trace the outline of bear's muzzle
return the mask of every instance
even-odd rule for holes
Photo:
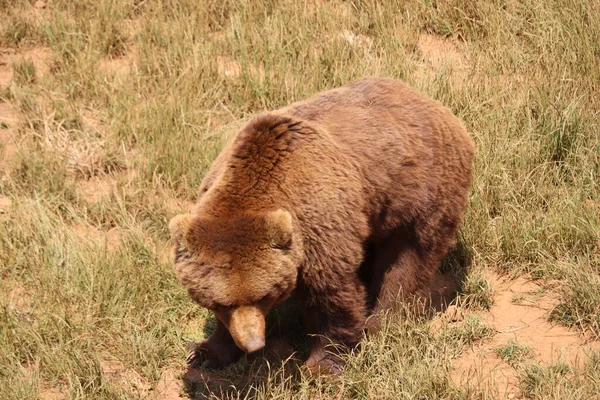
[[[261,309],[255,306],[241,306],[232,310],[229,319],[228,329],[233,339],[238,347],[247,353],[251,353],[262,349],[265,345],[265,317]]]

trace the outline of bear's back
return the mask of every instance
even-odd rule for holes
[[[276,112],[291,115],[318,124],[325,128],[334,139],[351,150],[373,152],[401,150],[409,156],[419,145],[434,148],[441,138],[470,142],[470,139],[459,121],[447,108],[432,100],[400,81],[387,78],[365,78],[341,87],[320,93],[306,100],[294,103]]]
[[[442,197],[462,199],[470,182],[472,161],[474,154],[472,142],[459,120],[446,108],[399,81],[391,79],[366,78],[337,89],[333,89],[259,117],[241,130],[218,158],[201,186],[201,193],[206,192],[218,179],[220,188],[229,188],[203,208],[224,208],[231,199],[231,209],[240,208],[240,195],[243,194],[245,207],[257,207],[256,201],[263,207],[269,198],[274,203],[279,202],[281,192],[289,186],[293,192],[304,192],[304,198],[296,203],[316,203],[333,205],[342,192],[346,198],[361,196],[372,204],[362,211],[370,215],[386,214],[390,217],[378,221],[382,228],[408,222],[416,215],[425,213]],[[295,132],[297,119],[313,127],[310,146],[287,146],[288,138],[299,138],[305,135]],[[273,133],[289,122],[293,127],[289,134]],[[280,153],[286,161],[274,162],[270,156]],[[287,187],[280,184],[282,175],[286,175]],[[386,210],[401,210],[401,213],[385,213]],[[300,182],[309,186],[302,190]],[[250,158],[248,149],[254,149]],[[328,193],[330,198],[320,199]],[[274,137],[281,143],[275,145]],[[346,177],[340,180],[340,173]]]
[[[456,187],[457,194],[464,192],[470,183],[472,160],[474,156],[474,145],[462,124],[447,108],[423,95],[400,81],[384,78],[365,78],[342,87],[320,93],[306,100],[292,104],[276,112],[298,117],[323,127],[339,145],[358,165],[366,182],[366,188],[379,204],[386,203],[396,209],[405,210],[407,215],[423,212],[441,195],[446,195],[450,187]]]

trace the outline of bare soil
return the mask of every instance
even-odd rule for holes
[[[511,365],[498,354],[498,349],[512,343],[524,346],[530,349],[528,362],[536,362],[547,365],[558,363],[581,366],[585,360],[585,350],[600,348],[600,343],[588,341],[576,331],[548,322],[548,316],[558,301],[556,297],[536,283],[521,277],[514,280],[510,280],[493,275],[488,279],[492,284],[495,295],[494,304],[488,312],[482,314],[483,319],[496,333],[490,340],[475,344],[455,360],[452,378],[455,384],[459,386],[469,385],[489,388],[491,392],[497,391],[499,399],[518,398],[522,396],[518,386],[518,365]]]

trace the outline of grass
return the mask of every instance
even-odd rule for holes
[[[451,343],[456,343],[454,352],[455,357],[459,355],[465,347],[479,341],[489,338],[493,336],[493,330],[480,320],[480,318],[476,315],[469,315],[461,325],[448,327],[442,331],[441,336],[444,338],[449,339]]]
[[[520,364],[525,360],[531,357],[531,349],[526,345],[520,344],[515,341],[510,340],[506,345],[496,348],[495,351],[502,359],[512,366],[515,366]]]
[[[573,367],[562,363],[554,363],[550,365],[531,364],[521,372],[520,381],[523,390],[523,394],[528,398],[553,399],[560,399],[564,398],[573,399],[583,399],[594,398],[598,392],[598,384],[600,376],[600,367],[599,369],[600,354],[598,351],[594,351],[589,354],[589,362],[582,366]]]
[[[463,281],[460,301],[470,312],[490,308],[494,297],[482,270],[555,282],[560,297],[551,319],[598,337],[600,294],[600,118],[600,51],[600,9],[590,1],[405,1],[225,1],[129,2],[109,0],[53,1],[38,10],[29,1],[0,0],[0,55],[11,59],[0,67],[13,70],[12,81],[0,84],[0,100],[18,113],[17,121],[0,121],[3,158],[0,162],[0,195],[13,203],[0,214],[0,399],[34,399],[58,393],[66,398],[140,398],[168,371],[180,371],[188,342],[203,337],[202,326],[211,321],[207,312],[194,306],[175,280],[170,267],[167,222],[173,215],[189,209],[209,165],[232,134],[252,116],[364,76],[387,76],[403,79],[446,105],[463,120],[478,149],[475,178],[457,249],[446,261],[446,269],[457,274],[463,261],[473,268]],[[494,398],[485,390],[454,388],[450,378],[453,360],[468,346],[493,334],[472,312],[461,324],[431,331],[427,319],[406,312],[390,318],[382,334],[364,341],[361,351],[349,356],[347,372],[338,377],[309,377],[272,361],[270,369],[258,362],[235,365],[229,375],[255,370],[260,379],[239,384],[228,396],[235,398]],[[598,356],[595,352],[584,366],[566,371],[543,365],[523,369],[522,392],[533,398],[591,398],[598,393]],[[423,35],[431,35],[451,59],[440,64],[422,44]],[[9,151],[4,139],[9,129],[14,136],[15,149]],[[49,55],[41,60],[30,55],[40,47]],[[202,385],[191,390],[207,393]]]
[[[488,281],[483,277],[474,272],[467,276],[462,283],[462,286],[458,295],[457,301],[461,306],[473,309],[488,310],[493,304],[493,291]]]
[[[553,321],[559,322],[570,327],[575,326],[590,333],[593,337],[600,338],[600,302],[597,301],[600,296],[600,283],[595,272],[584,272],[579,271],[571,273],[562,287],[562,297],[561,301],[552,311],[549,318]]]
[[[31,84],[35,83],[36,79],[36,72],[34,63],[30,60],[23,60],[18,62],[13,65],[13,76],[12,81],[17,85],[22,85]]]

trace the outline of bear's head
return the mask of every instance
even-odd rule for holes
[[[265,343],[265,323],[266,315],[272,307],[288,298],[295,286],[301,259],[301,240],[290,213],[282,210],[259,213],[241,213],[224,219],[200,213],[178,215],[170,221],[169,227],[174,245],[174,270],[178,279],[197,303],[213,311],[218,319],[226,326],[238,347],[248,353],[261,349]]]

